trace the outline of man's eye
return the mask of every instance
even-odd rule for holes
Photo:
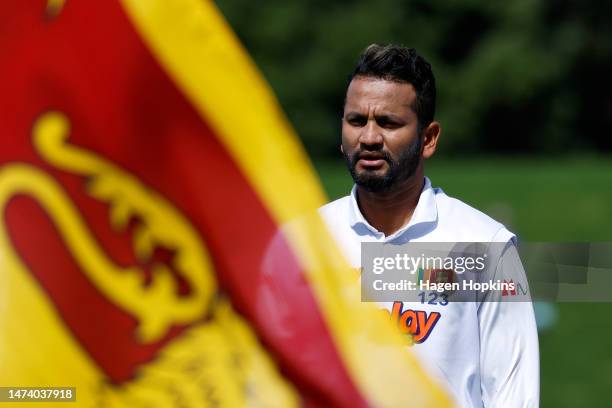
[[[358,126],[360,127],[365,125],[367,121],[366,120],[365,118],[350,118],[346,121],[351,125],[354,126]]]
[[[378,120],[377,122],[379,126],[388,129],[395,129],[400,127],[401,126],[399,123],[392,121],[384,119],[380,119],[382,120]]]

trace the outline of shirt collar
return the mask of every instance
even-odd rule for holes
[[[437,221],[438,216],[434,190],[431,185],[429,178],[425,177],[424,185],[414,212],[409,222],[397,231],[386,238],[388,240],[393,239],[403,234],[414,225],[425,223],[433,222]],[[357,201],[357,187],[355,184],[351,191],[350,197],[349,220],[350,224],[353,229],[357,229],[360,227],[364,227],[375,235],[383,234],[369,224],[360,211]]]

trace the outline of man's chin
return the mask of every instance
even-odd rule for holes
[[[360,187],[367,191],[375,193],[389,191],[393,185],[393,181],[384,175],[380,176],[368,175],[361,174],[353,181]]]

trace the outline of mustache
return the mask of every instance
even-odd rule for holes
[[[387,163],[391,164],[395,163],[391,155],[388,151],[382,149],[378,150],[368,150],[360,149],[352,154],[350,161],[353,167],[361,159],[384,159]]]

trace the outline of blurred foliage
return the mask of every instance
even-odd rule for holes
[[[255,2],[240,0],[218,0],[218,5],[275,90],[283,107],[311,153],[319,156],[337,153],[340,136],[340,119],[347,78],[363,48],[372,42],[401,44],[415,48],[431,62],[437,79],[439,100],[436,115],[443,127],[442,151],[448,154],[463,154],[481,151],[558,153],[579,150],[612,150],[612,97],[609,77],[612,70],[612,2],[604,0],[512,0],[507,2],[430,0],[320,1],[263,0]]]

